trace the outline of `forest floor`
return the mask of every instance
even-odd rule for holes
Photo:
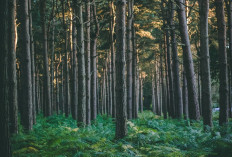
[[[189,121],[183,120],[165,120],[161,117],[155,115],[148,111],[143,112],[145,113],[139,114],[139,119],[128,121],[128,136],[121,140],[114,140],[115,128],[113,119],[106,116],[107,115],[99,116],[97,119],[92,125],[85,128],[77,128],[76,123],[71,117],[67,118],[61,115],[55,115],[48,118],[44,118],[40,115],[37,119],[37,123],[34,127],[32,132],[24,134],[20,126],[20,133],[12,137],[12,142],[13,156],[18,157],[77,157],[81,156],[86,157],[98,156],[109,157],[130,157],[139,156],[143,157],[147,156],[154,157],[180,157],[184,156],[191,157],[202,157],[206,156],[225,157],[232,157],[232,123],[226,128],[219,127],[217,122],[218,114],[214,114],[214,128],[209,131],[204,131],[202,124],[203,121],[190,123]]]

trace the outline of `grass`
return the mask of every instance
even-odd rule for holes
[[[55,115],[48,118],[43,118],[42,116],[38,116],[36,125],[30,133],[25,133],[22,131],[17,135],[13,136],[12,141],[13,156],[18,157],[90,157],[94,156],[111,157],[130,157],[139,156],[144,157],[148,156],[153,157],[202,157],[206,156],[213,157],[231,157],[232,151],[232,126],[231,122],[227,128],[219,127],[217,121],[217,114],[214,118],[214,128],[210,131],[203,131],[202,122],[194,122],[190,125],[189,121],[183,120],[165,120],[161,117],[156,116],[152,113],[148,111],[143,112],[145,113],[139,114],[139,119],[128,121],[128,136],[121,140],[114,140],[115,128],[113,119],[106,116],[107,115],[98,116],[96,121],[92,125],[85,128],[77,128],[76,123],[71,117],[67,118],[61,115]]]

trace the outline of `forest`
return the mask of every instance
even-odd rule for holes
[[[139,157],[232,157],[232,0],[79,0],[0,0],[0,153],[1,157]]]

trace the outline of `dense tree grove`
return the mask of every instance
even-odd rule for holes
[[[106,115],[113,118],[115,126],[115,139],[120,140],[128,135],[128,122],[138,119],[138,115],[145,110],[150,110],[156,115],[161,116],[165,119],[189,120],[193,122],[203,120],[204,129],[210,129],[214,128],[213,117],[213,110],[219,110],[219,125],[227,127],[232,116],[232,0],[226,0],[139,0],[0,0],[0,36],[1,40],[0,49],[0,126],[1,130],[0,141],[0,156],[8,157],[12,156],[11,143],[10,138],[22,131],[30,133],[37,122],[37,116],[42,115],[46,118],[56,115],[63,115],[67,118],[72,117],[77,123],[76,127],[83,128],[88,127],[95,123],[98,115]]]

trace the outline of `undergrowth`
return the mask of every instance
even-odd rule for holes
[[[230,122],[229,127],[220,128],[215,120],[213,130],[208,131],[204,131],[202,122],[191,122],[184,120],[165,120],[161,117],[155,116],[152,112],[145,111],[144,113],[140,114],[138,119],[130,121],[128,121],[128,136],[121,140],[114,140],[115,128],[113,119],[104,115],[98,116],[96,121],[92,122],[92,125],[85,128],[77,128],[76,123],[71,117],[67,118],[61,115],[55,115],[48,118],[44,118],[40,115],[37,119],[37,123],[29,134],[22,131],[17,135],[13,136],[12,141],[13,156],[18,157],[90,157],[94,156],[111,157],[132,157],[136,156],[144,157],[148,156],[153,157],[202,157],[206,156],[213,157],[232,157],[232,125]],[[217,115],[213,118],[217,119]]]

